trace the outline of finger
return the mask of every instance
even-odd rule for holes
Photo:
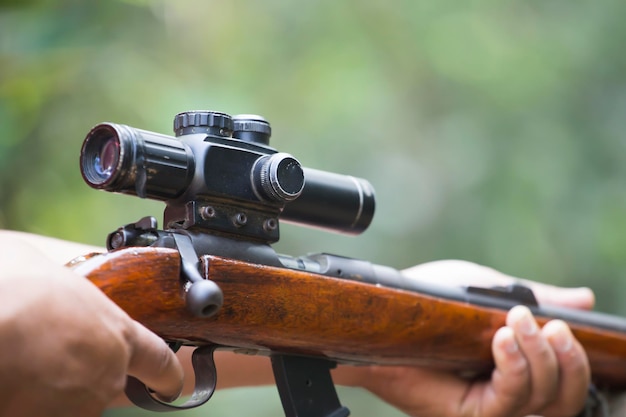
[[[406,276],[419,281],[437,282],[446,285],[454,285],[458,286],[477,285],[484,287],[509,285],[518,283],[531,288],[540,304],[547,304],[587,310],[592,309],[595,302],[594,293],[588,288],[564,288],[523,279],[519,279],[500,272],[492,268],[470,262],[458,260],[440,260],[420,264],[402,271]]]
[[[459,286],[474,285],[486,286],[507,285],[515,283],[516,279],[510,276],[504,274],[494,269],[470,262],[461,260],[438,260],[417,265],[402,271],[405,275],[413,279],[421,281],[438,282],[444,285],[455,285]]]
[[[521,282],[530,287],[535,295],[539,304],[555,305],[564,307],[588,310],[592,309],[595,303],[595,296],[591,289],[585,287],[573,288],[563,288],[545,284],[535,283],[528,281]]]
[[[543,327],[542,332],[556,353],[559,369],[560,383],[554,401],[542,411],[546,416],[555,417],[575,415],[583,408],[585,401],[590,380],[590,366],[585,351],[573,335],[567,324],[560,320],[552,320]]]
[[[559,378],[557,358],[553,348],[544,336],[527,306],[516,306],[510,310],[507,316],[507,326],[511,327],[514,331],[517,342],[528,364],[530,373],[531,394],[524,409],[531,413],[541,409],[551,402],[555,396],[558,388]]]
[[[512,328],[504,327],[498,330],[494,336],[492,343],[492,349],[495,365],[490,382],[485,386],[476,385],[471,389],[478,390],[480,397],[479,401],[472,397],[472,392],[467,396],[463,409],[467,411],[478,406],[478,410],[473,410],[462,415],[503,416],[525,415],[519,413],[520,408],[526,403],[531,394],[531,375],[529,365],[519,346]]]
[[[182,391],[184,374],[182,366],[174,353],[162,339],[137,322],[134,322],[134,333],[130,339],[131,345],[131,352],[128,370],[128,374],[137,378],[154,391],[164,400],[172,401],[178,397]]]

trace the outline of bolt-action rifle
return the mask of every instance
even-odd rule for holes
[[[155,218],[147,217],[117,229],[106,238],[109,252],[73,262],[73,269],[89,278],[128,314],[165,339],[174,350],[183,345],[197,346],[192,361],[196,379],[194,394],[182,406],[160,401],[139,381],[130,377],[125,391],[132,402],[151,411],[167,411],[195,407],[209,400],[216,385],[216,372],[212,354],[218,348],[269,356],[286,417],[346,417],[350,412],[340,404],[329,371],[337,363],[356,364],[413,365],[460,372],[487,373],[494,367],[489,345],[496,330],[504,324],[507,310],[518,304],[527,304],[542,324],[555,317],[567,321],[589,355],[594,383],[613,388],[626,388],[626,319],[609,315],[539,305],[530,289],[520,285],[489,288],[472,287],[454,288],[411,280],[393,268],[328,254],[294,257],[277,254],[270,245],[279,239],[279,220],[355,235],[367,229],[374,215],[374,190],[366,180],[302,167],[296,158],[269,147],[270,125],[264,118],[252,115],[231,116],[216,112],[194,111],[177,114],[173,123],[176,138],[109,122],[97,125],[88,134],[81,149],[81,170],[84,180],[93,188],[165,201],[164,229],[159,229]]]

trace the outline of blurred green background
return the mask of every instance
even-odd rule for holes
[[[371,228],[360,237],[346,237],[284,225],[278,251],[294,255],[322,251],[347,255],[401,268],[433,259],[458,258],[485,264],[517,276],[564,285],[589,285],[597,292],[599,309],[626,315],[626,176],[626,55],[624,51],[626,2],[614,0],[596,2],[544,1],[358,1],[200,0],[0,1],[0,226],[102,245],[107,232],[147,214],[161,218],[162,204],[90,190],[81,180],[77,159],[84,134],[97,122],[111,121],[168,134],[175,113],[191,109],[263,114],[273,125],[273,146],[296,156],[306,166],[368,178],[377,189],[377,213]],[[274,388],[264,391],[218,393],[218,404],[186,415],[281,415]],[[351,408],[366,404],[356,415],[392,415],[383,405],[365,403],[360,393],[347,390]]]

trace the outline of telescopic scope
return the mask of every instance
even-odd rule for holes
[[[370,183],[363,179],[302,167],[295,157],[269,147],[271,128],[267,120],[255,115],[241,115],[232,117],[224,113],[207,111],[191,111],[178,114],[174,122],[174,137],[113,123],[101,123],[90,130],[83,143],[80,160],[81,173],[86,183],[93,188],[158,200],[165,201],[169,211],[173,207],[187,208],[190,203],[204,207],[225,207],[229,209],[272,214],[284,221],[349,234],[359,234],[368,227],[373,217],[375,207],[374,190]]]
[[[83,144],[80,161],[82,177],[91,187],[112,192],[134,194],[140,197],[166,201],[177,197],[187,188],[194,174],[194,159],[192,153],[184,143],[172,137],[113,123],[103,123],[94,127],[87,136]]]

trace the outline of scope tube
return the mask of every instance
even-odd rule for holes
[[[375,198],[373,186],[364,179],[303,167],[305,184],[301,195],[293,201],[287,203],[280,218],[284,221],[351,235],[359,234],[366,230],[373,218],[375,209]]]
[[[81,150],[80,164],[82,176],[87,184],[93,188],[119,193],[132,194],[140,197],[166,201],[176,197],[186,190],[194,174],[194,156],[186,145],[176,138],[123,125],[110,123],[103,123],[96,126],[87,134]]]

